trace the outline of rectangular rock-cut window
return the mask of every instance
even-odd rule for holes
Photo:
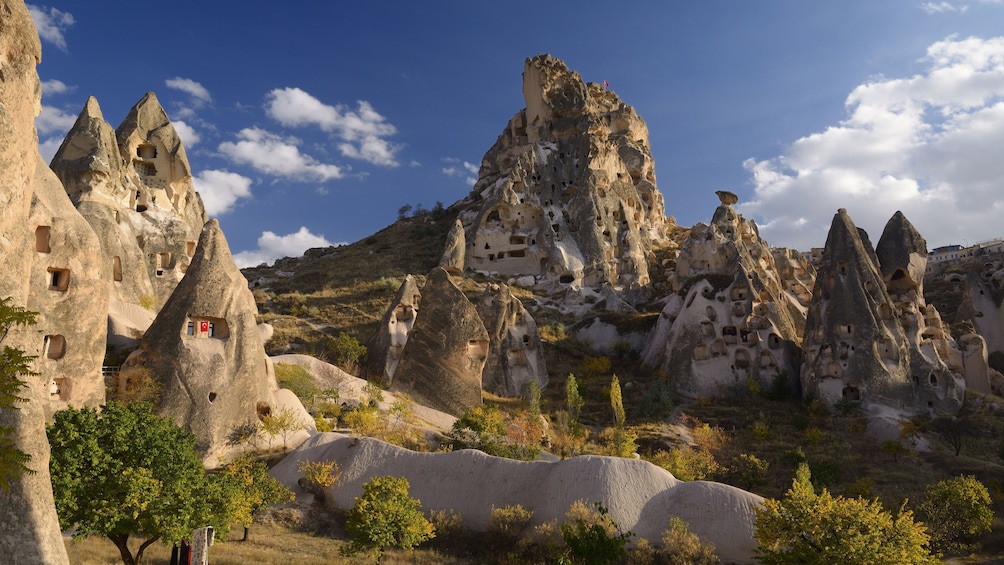
[[[119,256],[113,256],[113,281],[117,282],[121,282],[123,280],[122,271],[121,260]]]
[[[65,354],[66,343],[63,335],[45,335],[43,343],[43,354],[46,358],[53,359],[61,359]]]
[[[186,244],[186,253],[188,257],[192,257],[194,255],[196,248],[196,242],[192,241],[187,241]]]
[[[186,334],[184,335],[190,336],[194,336],[195,334],[195,322],[193,321],[188,321],[187,323],[186,330]]]
[[[35,231],[36,247],[36,251],[40,253],[51,253],[50,242],[50,236],[51,230],[50,226],[38,226]]]
[[[221,318],[209,317],[191,317],[187,321],[184,331],[184,335],[188,337],[207,337],[219,339],[225,339],[229,337],[229,329],[225,320]]]
[[[50,268],[48,270],[48,289],[61,292],[66,292],[68,288],[70,277],[70,272],[68,269]]]

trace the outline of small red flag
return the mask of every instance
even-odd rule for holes
[[[608,87],[610,86],[609,83],[605,80],[603,81],[604,87]]]
[[[207,321],[200,321],[200,332],[204,333],[208,333],[209,329],[209,322]]]

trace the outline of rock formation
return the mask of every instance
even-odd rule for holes
[[[745,389],[754,384],[762,389],[773,386],[775,379],[790,379],[794,388],[800,360],[798,346],[805,322],[804,312],[810,298],[803,288],[812,281],[813,271],[798,254],[782,250],[774,253],[760,237],[755,223],[736,213],[731,204],[738,201],[734,194],[718,191],[722,204],[716,209],[710,225],[698,224],[692,228],[677,257],[675,277],[670,283],[679,291],[669,297],[643,356],[645,364],[663,369],[680,393],[690,396],[713,396],[735,387]],[[774,255],[782,259],[779,266]]]
[[[109,269],[102,256],[97,236],[88,223],[73,206],[55,175],[39,157],[28,226],[33,229],[35,262],[32,268],[28,308],[39,313],[35,327],[41,347],[35,370],[45,377],[48,386],[47,419],[56,411],[69,407],[98,406],[105,402],[105,383],[102,374],[102,363],[105,355],[108,303]]]
[[[542,391],[547,386],[548,378],[541,339],[533,319],[520,300],[513,295],[509,287],[503,284],[491,284],[479,298],[475,305],[489,336],[489,349],[482,377],[482,388],[497,395],[509,397],[528,396],[530,382],[535,382]]]
[[[605,283],[628,290],[646,288],[650,282],[648,263],[653,240],[662,239],[667,224],[662,197],[655,184],[654,167],[648,144],[647,126],[631,107],[601,85],[585,82],[562,62],[544,54],[526,60],[523,76],[523,91],[526,107],[518,112],[483,159],[479,177],[470,195],[461,203],[460,219],[466,231],[466,269],[509,276],[536,276],[555,291],[571,285],[597,287]]]
[[[139,349],[126,360],[119,378],[119,386],[128,390],[151,378],[160,385],[159,414],[173,418],[177,424],[191,430],[198,439],[197,447],[208,467],[214,467],[234,449],[226,440],[233,427],[265,415],[275,407],[273,393],[275,380],[256,326],[257,307],[246,280],[235,265],[228,246],[216,220],[210,220],[204,228],[187,273],[146,333]]]
[[[356,440],[339,434],[325,433],[313,437],[270,471],[274,476],[297,493],[298,498],[306,495],[296,482],[303,475],[296,470],[300,461],[337,461],[342,471],[340,483],[326,491],[325,504],[343,511],[352,507],[365,482],[375,476],[390,475],[408,478],[410,495],[421,500],[423,510],[451,510],[462,516],[465,526],[476,531],[488,531],[489,509],[519,504],[533,513],[525,531],[552,520],[562,522],[568,509],[575,500],[598,501],[609,510],[609,515],[622,529],[631,531],[638,537],[658,542],[670,516],[680,516],[703,541],[712,543],[721,561],[727,563],[753,563],[755,510],[763,498],[732,486],[705,481],[681,482],[663,469],[644,461],[616,457],[582,456],[554,462],[522,462],[490,456],[471,449],[447,453],[417,453],[373,439]]]
[[[475,308],[442,268],[436,267],[427,277],[421,296],[422,307],[415,319],[399,362],[393,376],[392,391],[408,393],[420,404],[458,416],[468,409],[481,403],[482,372],[489,352],[489,336]]]
[[[415,323],[421,297],[421,293],[413,276],[407,275],[381,322],[378,332],[367,343],[367,355],[363,365],[369,377],[390,386],[400,361],[411,330]]]
[[[805,356],[801,376],[804,391],[828,403],[846,400],[889,406],[909,412],[955,413],[961,408],[965,387],[963,362],[954,341],[942,325],[936,309],[925,304],[922,289],[927,254],[926,243],[900,212],[889,221],[880,240],[878,253],[873,249],[866,233],[856,227],[842,208],[834,217],[820,262],[807,321],[804,343]]]
[[[147,93],[131,110],[115,132],[104,119],[96,99],[90,97],[50,164],[73,202],[98,234],[108,268],[112,300],[134,304],[143,303],[157,308],[165,303],[185,273],[195,249],[198,236],[207,218],[199,195],[194,191],[189,164],[181,141],[154,93]]]
[[[464,268],[464,263],[466,248],[465,231],[462,223],[458,218],[455,222],[447,236],[447,241],[444,252],[439,265],[452,275],[462,275]]]
[[[40,109],[40,83],[35,68],[41,57],[40,41],[26,5],[18,0],[1,0],[0,5],[0,51],[3,55],[0,77],[0,181],[0,266],[4,275],[0,278],[0,297],[10,297],[12,306],[27,307],[33,264],[38,260],[34,249],[35,235],[28,220],[37,178],[46,174],[39,155],[34,120]],[[68,564],[68,559],[55,511],[49,472],[49,449],[45,429],[45,408],[49,400],[48,383],[44,375],[26,378],[27,387],[20,392],[28,401],[20,405],[16,411],[0,411],[0,426],[11,428],[10,438],[16,447],[31,456],[29,467],[36,472],[14,482],[8,492],[0,491],[0,552],[9,563]],[[39,355],[43,344],[35,327],[11,330],[0,345],[20,348],[29,354]]]

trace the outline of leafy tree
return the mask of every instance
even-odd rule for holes
[[[530,380],[528,384],[528,393],[529,407],[528,409],[531,414],[535,416],[539,416],[541,412],[540,413],[541,390],[539,384],[534,380]]]
[[[17,404],[28,400],[18,395],[25,385],[20,378],[37,375],[28,366],[35,359],[18,348],[4,345],[0,358],[0,411],[11,411],[17,409]],[[26,466],[31,456],[17,448],[11,436],[15,431],[13,427],[0,425],[0,490],[8,492],[12,482],[17,481],[23,475],[36,472]],[[4,341],[10,329],[18,326],[23,327],[34,324],[37,313],[28,311],[22,307],[10,305],[10,297],[0,299],[0,344]]]
[[[889,439],[881,442],[880,447],[882,451],[893,456],[894,462],[898,462],[898,456],[907,452],[907,450],[903,445],[901,441],[897,439]]]
[[[932,546],[939,551],[954,551],[974,549],[972,542],[980,535],[990,530],[994,515],[991,505],[991,497],[986,487],[973,476],[968,475],[928,485],[925,490],[925,499],[918,509],[919,514],[924,518],[930,530]]]
[[[607,373],[611,370],[612,363],[609,357],[605,356],[591,357],[588,356],[583,358],[580,364],[580,370],[583,376],[588,380],[595,378]]]
[[[614,448],[614,455],[620,457],[629,457],[636,447],[634,441],[625,434],[626,418],[619,381],[616,375],[613,375],[611,383],[610,394],[610,399],[612,408],[614,415],[614,434],[613,438]]]
[[[765,485],[768,481],[768,474],[769,462],[762,460],[751,454],[742,453],[732,460],[730,467],[730,475],[734,481],[738,482],[744,489],[749,490]]]
[[[931,422],[931,428],[941,435],[944,440],[953,448],[956,456],[959,456],[964,443],[965,436],[970,426],[960,419],[952,416],[943,416],[935,419]]]
[[[569,424],[572,429],[573,433],[577,433],[579,426],[579,417],[585,402],[580,393],[578,384],[574,375],[569,373],[566,383],[566,401],[569,417]]]
[[[227,445],[244,449],[250,446],[257,449],[258,442],[261,438],[261,423],[257,420],[251,420],[242,424],[235,424],[230,430],[226,439]]]
[[[408,550],[435,536],[434,527],[422,514],[420,500],[411,498],[408,494],[409,482],[403,477],[383,476],[374,478],[363,485],[363,493],[361,497],[356,497],[356,503],[346,519],[346,529],[351,541],[346,551],[353,554],[363,550],[371,550],[378,560],[384,548],[397,547]]]
[[[593,504],[593,509],[589,509],[582,501],[576,501],[566,514],[566,520],[560,527],[563,540],[568,547],[575,561],[589,565],[602,565],[614,563],[627,556],[625,546],[634,534],[630,532],[621,532],[618,525],[609,514],[607,509],[598,502]]]
[[[295,412],[289,407],[283,407],[277,411],[273,411],[263,417],[262,422],[262,430],[267,434],[271,436],[281,436],[283,440],[283,451],[285,452],[287,448],[287,440],[289,435],[303,428],[304,424],[297,416]]]
[[[929,538],[923,525],[915,522],[911,511],[903,509],[895,516],[884,510],[880,501],[834,497],[824,488],[817,496],[811,484],[809,467],[803,463],[798,469],[792,485],[781,500],[767,499],[756,511],[755,535],[758,545],[756,552],[759,561],[765,565],[784,565],[792,563],[809,563],[823,565],[852,563],[894,565],[933,562],[928,548]]]
[[[139,402],[124,405],[112,401],[99,410],[93,408],[69,409],[57,412],[47,432],[51,450],[50,469],[56,508],[62,530],[76,526],[78,536],[102,535],[116,544],[125,565],[134,565],[141,562],[144,550],[155,541],[176,542],[187,536],[193,528],[209,525],[225,528],[213,511],[210,501],[214,492],[207,483],[202,463],[195,451],[195,439],[192,434],[176,426],[171,419],[154,416],[150,404]],[[134,554],[127,544],[131,535],[144,539]]]
[[[465,412],[453,425],[453,434],[458,444],[463,448],[478,449],[490,455],[521,460],[533,460],[538,456],[544,431],[539,417],[535,417],[525,410],[513,416],[501,411],[498,407],[489,405],[479,405]]]
[[[241,523],[244,529],[242,541],[248,541],[250,528],[256,516],[271,504],[288,502],[294,499],[294,493],[269,475],[267,466],[262,462],[253,459],[245,454],[229,464],[215,477],[215,481],[225,499],[230,503],[225,506],[229,512],[223,526],[224,531],[217,533],[226,535],[231,523]]]
[[[366,355],[367,350],[366,346],[362,344],[355,338],[344,332],[339,332],[336,338],[329,338],[326,340],[327,346],[333,357],[335,364],[350,373],[354,373],[358,368],[359,360]]]
[[[398,209],[397,214],[398,221],[406,219],[408,215],[412,210],[412,204],[405,204]]]
[[[314,495],[316,500],[323,500],[325,489],[336,484],[341,479],[341,470],[336,462],[332,460],[326,461],[313,461],[306,459],[298,463],[297,470],[305,474],[302,480],[298,483],[309,493]]]
[[[717,565],[720,561],[715,552],[715,547],[711,544],[704,543],[697,535],[689,532],[689,524],[678,516],[670,516],[667,529],[663,531],[662,536],[663,546],[658,553],[667,563],[676,563],[692,565]]]

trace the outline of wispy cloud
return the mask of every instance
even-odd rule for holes
[[[929,14],[946,13],[956,12],[963,13],[968,11],[968,5],[962,4],[958,5],[943,1],[944,2],[925,2],[920,4],[920,8]]]
[[[257,242],[259,248],[249,251],[243,251],[234,255],[235,262],[239,268],[251,267],[264,263],[271,264],[274,260],[284,257],[296,257],[301,255],[308,249],[318,247],[326,247],[334,245],[321,235],[314,235],[307,227],[302,227],[296,232],[281,236],[269,231],[263,231]]]
[[[76,120],[76,116],[63,111],[55,107],[43,105],[39,114],[35,120],[36,128],[39,134],[43,136],[55,133],[60,133],[65,135],[74,124]]]
[[[343,105],[332,106],[324,103],[315,97],[299,88],[273,89],[266,97],[266,114],[286,127],[316,126],[342,140],[338,147],[343,156],[385,166],[399,166],[395,156],[402,146],[384,139],[397,133],[396,129],[366,101],[358,101],[354,111]]]
[[[165,84],[169,88],[181,91],[190,95],[193,103],[196,107],[212,102],[212,98],[208,90],[198,82],[191,79],[179,77],[166,79]]]
[[[252,197],[250,187],[252,183],[250,179],[239,174],[223,170],[204,170],[193,178],[193,184],[196,190],[201,196],[208,216],[216,216],[229,212],[234,206],[238,199]]]
[[[238,142],[224,142],[219,145],[218,150],[236,163],[248,165],[263,173],[301,181],[319,180],[324,181],[341,178],[344,174],[341,168],[335,165],[321,163],[309,156],[301,153],[298,147],[300,140],[292,137],[285,137],[257,128],[246,128],[238,132]]]
[[[67,52],[67,47],[64,32],[75,23],[75,19],[70,13],[47,7],[28,4],[27,6],[41,39],[50,42],[62,51]]]
[[[440,170],[444,175],[457,178],[462,178],[466,184],[472,185],[477,182],[477,175],[479,171],[479,166],[475,164],[455,158],[442,158],[447,165]]]
[[[926,57],[930,67],[923,73],[907,78],[879,79],[862,84],[851,92],[845,103],[849,116],[838,124],[794,141],[781,156],[765,160],[748,159],[745,164],[755,188],[754,200],[741,206],[741,211],[756,218],[763,234],[772,244],[799,247],[822,246],[833,214],[839,208],[846,208],[856,223],[877,237],[888,218],[900,209],[933,246],[1002,236],[999,219],[1004,211],[1004,193],[999,189],[1004,170],[999,148],[1004,146],[1004,37],[960,39],[953,36],[928,46]]]
[[[43,96],[49,96],[61,94],[73,91],[76,87],[67,85],[60,80],[52,79],[53,80],[42,81],[41,84]]]

